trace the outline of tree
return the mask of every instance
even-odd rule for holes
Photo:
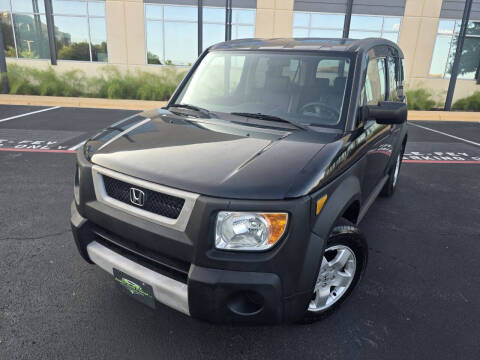
[[[150,64],[157,64],[161,65],[161,62],[159,56],[148,51],[147,54],[147,63]]]
[[[64,46],[63,47],[61,43],[57,42],[58,55],[58,59],[71,60],[77,60],[90,61],[90,52],[88,43],[86,42],[73,43],[69,45]]]
[[[469,22],[467,29],[467,34],[464,41],[463,49],[462,54],[460,59],[459,70],[459,74],[462,75],[470,74],[471,73],[476,74],[478,68],[480,64],[480,37],[473,37],[468,35],[480,35],[480,22]],[[455,50],[457,46],[458,40],[458,36],[456,36],[453,41],[452,52],[449,59],[449,73],[451,73],[452,68],[455,54]]]
[[[8,57],[16,57],[14,41],[10,18],[9,14],[5,12],[6,13],[0,13],[0,22],[3,34],[5,51],[5,56]]]

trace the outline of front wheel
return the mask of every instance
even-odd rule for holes
[[[334,311],[350,294],[358,282],[366,266],[368,249],[365,240],[359,230],[352,224],[343,218],[334,228],[330,236],[322,258],[322,262],[318,274],[311,300],[308,306],[303,322],[309,323],[319,320]]]

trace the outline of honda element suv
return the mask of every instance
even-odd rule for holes
[[[397,186],[402,157],[407,140],[407,110],[403,87],[403,53],[397,45],[385,39],[310,39],[244,39],[217,44],[206,50],[194,64],[165,107],[131,116],[109,127],[90,139],[78,153],[71,216],[72,231],[81,257],[111,274],[121,290],[152,308],[163,304],[192,317],[212,322],[275,323],[317,320],[337,309],[358,283],[367,265],[367,241],[357,227],[377,195],[391,196]]]

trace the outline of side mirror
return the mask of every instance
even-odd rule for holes
[[[362,107],[362,116],[364,120],[368,120],[373,119],[379,124],[401,124],[407,121],[407,116],[408,111],[406,103],[385,101],[380,103],[377,105],[366,105]]]

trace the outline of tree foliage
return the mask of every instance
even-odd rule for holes
[[[463,49],[460,61],[459,68],[459,74],[464,75],[470,73],[476,73],[478,68],[480,65],[480,37],[469,37],[468,35],[480,35],[480,22],[470,22],[467,31],[467,36],[464,40]],[[452,68],[455,54],[455,50],[457,46],[458,42],[458,36],[454,38],[452,46],[452,51],[450,55],[449,64],[449,73],[451,73]]]

